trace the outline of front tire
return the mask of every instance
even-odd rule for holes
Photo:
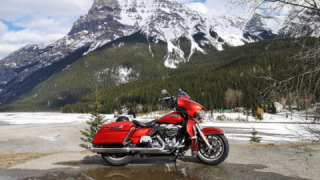
[[[122,166],[126,165],[132,160],[133,156],[134,155],[126,154],[101,154],[103,160],[107,163],[113,166]]]
[[[229,146],[228,141],[224,135],[208,135],[207,138],[209,142],[212,147],[212,148],[210,151],[209,149],[204,142],[199,142],[197,156],[198,159],[204,163],[211,165],[217,165],[221,163],[227,158],[229,151]]]

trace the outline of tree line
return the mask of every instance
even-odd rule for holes
[[[167,108],[164,104],[158,101],[161,96],[161,90],[166,89],[173,94],[180,87],[189,94],[192,99],[203,105],[208,110],[241,107],[251,109],[255,109],[263,104],[272,104],[271,99],[265,99],[260,94],[268,85],[266,81],[262,77],[266,74],[271,74],[275,77],[283,76],[283,72],[278,70],[287,66],[286,59],[287,55],[294,51],[296,47],[288,46],[285,40],[271,40],[247,45],[242,47],[232,48],[223,52],[213,53],[206,56],[196,55],[199,59],[194,59],[190,62],[183,65],[172,73],[170,77],[153,80],[140,80],[121,85],[100,90],[102,97],[102,103],[104,107],[104,113],[113,113],[115,110],[120,111],[123,106],[128,108],[133,107],[139,107],[140,112],[147,112]],[[88,105],[92,100],[92,95],[84,97],[79,103],[63,106],[62,112],[90,112]]]

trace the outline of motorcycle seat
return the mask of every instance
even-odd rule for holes
[[[132,120],[132,123],[136,125],[137,127],[146,128],[150,128],[154,126],[156,124],[157,120],[153,120],[149,122],[144,123],[134,120]]]

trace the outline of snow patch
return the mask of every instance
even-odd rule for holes
[[[189,61],[193,54],[197,51],[199,51],[203,53],[204,54],[206,54],[202,48],[200,48],[200,47],[195,41],[191,40],[191,51],[187,61]]]
[[[309,132],[306,127],[309,122],[299,116],[300,115],[295,113],[291,116],[287,116],[286,112],[283,112],[279,114],[272,114],[264,113],[264,120],[258,120],[251,116],[247,116],[242,113],[207,113],[206,115],[207,117],[201,125],[203,127],[215,127],[220,128],[226,131],[226,135],[229,140],[233,140],[236,144],[238,140],[240,144],[249,143],[249,141],[252,136],[251,131],[252,133],[253,128],[258,132],[257,136],[261,138],[261,143],[273,143],[278,144],[285,143],[289,143],[301,141],[310,141],[314,139],[314,135]],[[166,113],[160,112],[153,112],[146,115],[138,117],[138,120],[146,122],[147,121],[160,118]],[[217,120],[219,116],[224,116],[226,120],[223,121]],[[318,128],[320,131],[320,126],[318,123]]]
[[[164,64],[166,67],[174,69],[175,68],[177,68],[177,65],[182,62],[185,62],[184,53],[180,48],[175,46],[171,41],[166,42],[168,43],[167,48],[168,46],[168,52],[167,57]]]
[[[13,125],[32,124],[52,124],[73,123],[81,123],[86,121],[89,120],[89,119],[91,115],[89,114],[72,114],[52,113],[0,113],[0,121],[8,123]]]
[[[119,80],[118,83],[126,83],[130,81],[130,77],[129,76],[132,72],[133,71],[132,68],[129,68],[121,66],[118,68],[118,72],[119,76],[118,75]]]
[[[58,140],[57,137],[47,136],[40,136],[40,138],[46,141],[55,142]]]

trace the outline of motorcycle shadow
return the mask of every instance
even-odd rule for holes
[[[104,162],[100,155],[87,155],[89,156],[85,156],[83,159],[82,161],[81,159],[82,164],[87,165],[99,165],[110,166],[110,165]]]

